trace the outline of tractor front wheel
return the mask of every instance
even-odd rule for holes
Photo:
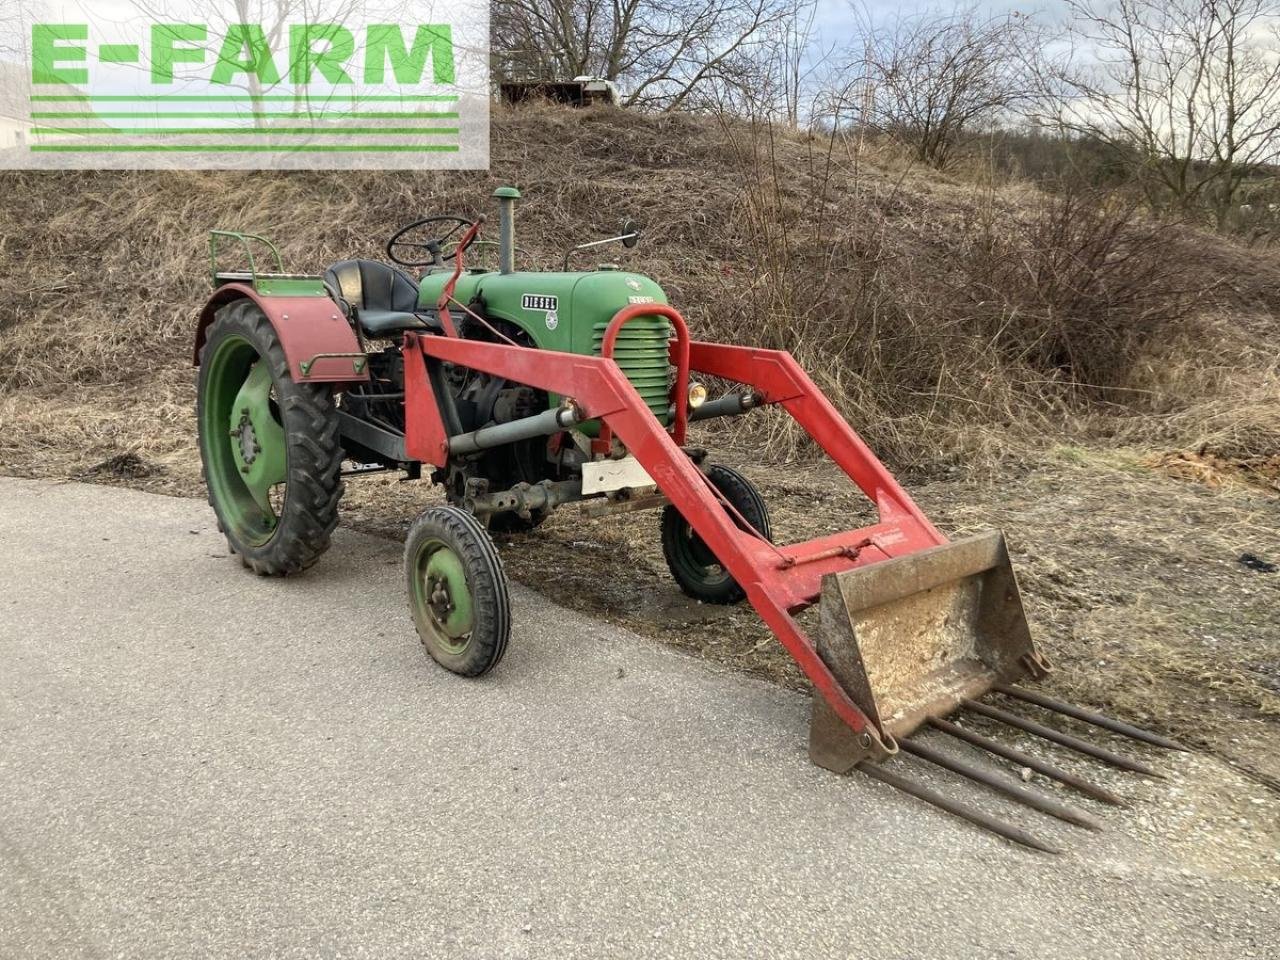
[[[296,383],[290,377],[283,349],[269,320],[252,300],[239,300],[220,309],[201,350],[197,397],[199,442],[209,501],[232,551],[261,576],[294,574],[312,565],[328,547],[337,521],[342,485],[339,478],[342,456],[336,415],[329,385]]]
[[[725,605],[739,602],[745,598],[745,592],[698,534],[673,505],[668,505],[663,512],[661,524],[663,552],[669,569],[683,592],[701,602]],[[724,498],[748,524],[767,539],[773,539],[766,503],[756,487],[742,474],[724,465],[713,465],[706,472],[707,477]],[[742,523],[734,518],[739,527]]]
[[[426,509],[411,526],[406,542],[404,560],[411,612],[420,638],[429,655],[444,668],[466,677],[479,677],[497,665],[506,651],[511,627],[510,598],[500,556],[487,532],[471,513],[457,507],[443,506]]]

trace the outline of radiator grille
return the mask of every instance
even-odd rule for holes
[[[670,373],[668,341],[671,335],[671,326],[665,318],[642,316],[633,319],[622,327],[615,342],[613,354],[615,360],[659,421],[666,425],[668,418]],[[607,323],[598,323],[593,328],[593,353],[600,356]]]

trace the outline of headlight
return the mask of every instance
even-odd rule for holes
[[[690,409],[696,409],[704,404],[708,397],[708,392],[706,386],[695,382],[690,384],[688,391],[688,405]]]

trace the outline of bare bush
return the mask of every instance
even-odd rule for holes
[[[1061,431],[1062,414],[1083,415],[1096,403],[1114,412],[1164,408],[1146,370],[1154,357],[1176,338],[1187,349],[1197,327],[1194,313],[1215,280],[1203,274],[1186,275],[1184,258],[1169,256],[1172,228],[1152,222],[1104,195],[1069,193],[1056,197],[1034,194],[1014,207],[993,194],[970,190],[941,204],[867,169],[844,136],[806,137],[802,151],[769,125],[724,121],[722,125],[744,187],[733,222],[735,239],[754,268],[751,278],[729,273],[715,302],[714,329],[723,336],[793,350],[845,412],[894,463],[917,461],[925,447],[943,462],[985,461],[996,448],[1042,430]],[[784,450],[805,444],[803,436],[782,420],[771,443]]]
[[[1057,106],[1052,118],[1063,128],[1109,144],[1156,209],[1187,213],[1204,206],[1212,211],[1220,229],[1229,225],[1242,183],[1258,165],[1280,161],[1280,60],[1275,54],[1280,38],[1280,12],[1272,0],[1071,0],[1071,27],[1076,47],[1092,59],[1083,64],[1069,60],[1050,72],[1050,87]]]
[[[1168,256],[1171,228],[1139,218],[1134,205],[1111,202],[1105,197],[1070,192],[1042,200],[1031,216],[986,230],[978,249],[970,257],[963,284],[957,291],[961,302],[986,329],[988,341],[1011,361],[1049,380],[1103,396],[1128,388],[1134,381],[1134,370],[1150,357],[1153,346],[1178,331],[1206,290],[1202,282],[1185,278],[1181,265]]]
[[[949,15],[928,14],[903,18],[880,30],[864,18],[862,50],[854,52],[848,72],[863,77],[872,93],[862,122],[908,143],[920,161],[942,169],[954,158],[957,149],[976,131],[1026,104],[1035,88],[1029,62],[1039,43],[1032,21],[1019,13],[989,19],[972,9]]]

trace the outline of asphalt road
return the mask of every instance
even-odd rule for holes
[[[1062,858],[1027,853],[859,776],[841,779],[811,766],[804,752],[807,698],[717,670],[518,590],[516,634],[497,675],[467,682],[437,669],[420,650],[403,605],[399,545],[340,530],[332,550],[308,575],[284,581],[258,579],[229,557],[205,504],[110,488],[0,480],[0,957],[11,960],[75,957],[583,957],[1136,958],[1280,956],[1280,891],[1230,855],[1207,858],[1132,826],[1159,808],[1106,812],[1107,832],[1095,836],[1027,814],[1021,818],[1069,848]],[[1171,757],[1183,776],[1198,775],[1197,759]]]

